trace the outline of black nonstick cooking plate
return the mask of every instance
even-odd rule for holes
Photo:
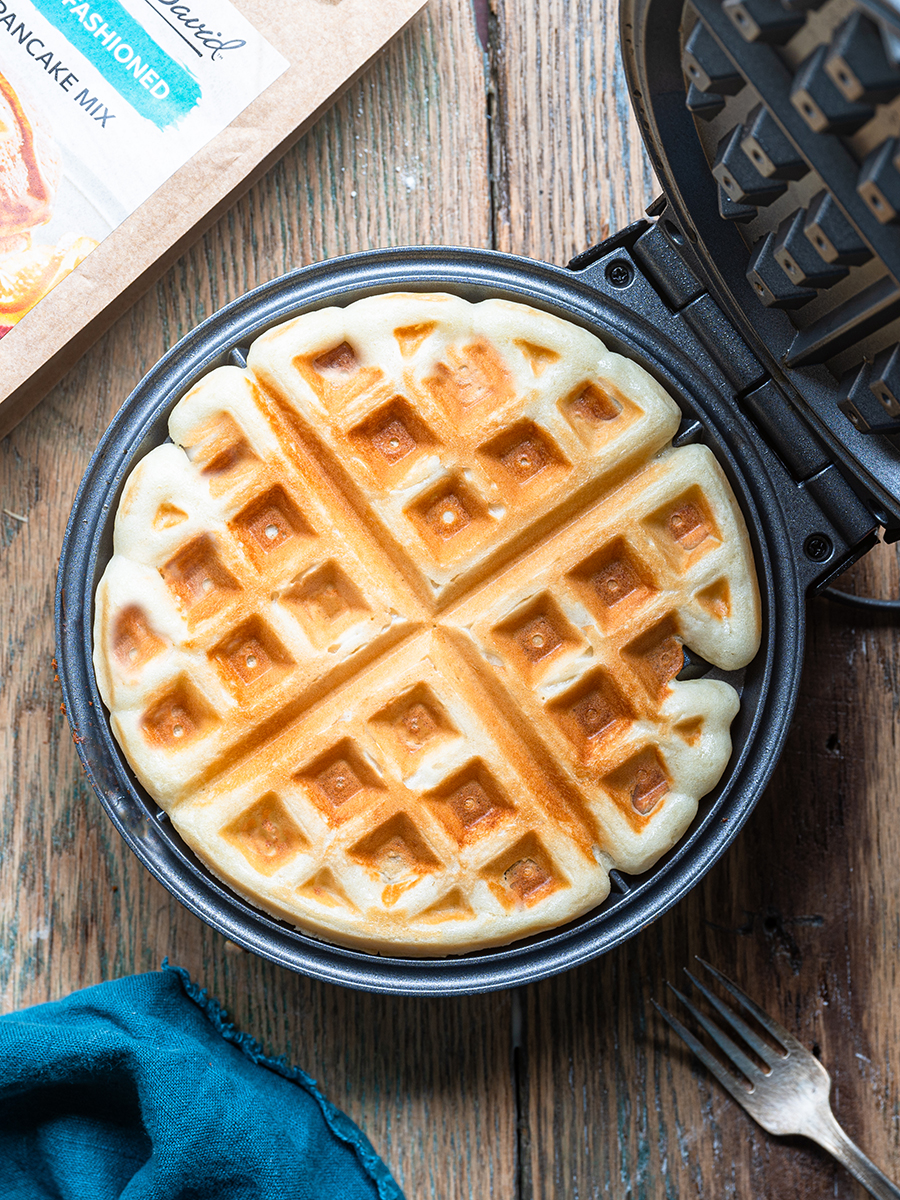
[[[95,454],[77,496],[61,557],[58,597],[58,665],[68,714],[89,779],[122,835],[152,872],[193,911],[236,942],[288,966],[335,982],[375,990],[430,994],[496,989],[549,975],[609,949],[661,913],[700,878],[736,834],[769,778],[789,723],[800,670],[804,593],[823,567],[802,548],[813,536],[830,542],[829,565],[853,554],[842,534],[807,497],[801,504],[795,484],[749,422],[731,408],[724,382],[699,345],[667,339],[660,301],[625,253],[616,248],[577,272],[494,253],[457,249],[378,251],[313,266],[263,287],[222,310],[186,337],[153,369],[124,404]],[[753,664],[732,681],[742,691],[742,708],[733,728],[734,758],[723,782],[702,804],[701,813],[687,837],[644,878],[614,876],[614,890],[602,908],[569,926],[508,948],[441,960],[391,959],[354,952],[320,942],[260,913],[218,882],[183,844],[166,817],[135,780],[111,734],[91,665],[93,592],[112,550],[112,524],[124,478],[147,449],[165,439],[168,411],[199,375],[227,361],[242,362],[241,349],[267,327],[299,312],[396,288],[452,291],[474,301],[493,295],[528,303],[585,326],[613,347],[639,360],[673,392],[685,415],[679,439],[709,443],[727,472],[746,517],[759,573],[763,607],[763,646]]]

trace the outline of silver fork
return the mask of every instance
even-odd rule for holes
[[[733,1074],[679,1021],[653,1000],[654,1007],[733,1097],[767,1131],[778,1136],[799,1134],[816,1142],[835,1157],[877,1200],[900,1200],[900,1191],[860,1150],[839,1125],[830,1107],[831,1078],[825,1068],[795,1037],[773,1020],[734,983],[699,957],[697,961],[727,990],[740,1009],[752,1015],[784,1052],[776,1051],[748,1025],[739,1012],[713,994],[686,969],[691,984],[765,1065],[764,1069],[754,1062],[721,1026],[699,1011],[678,989],[666,984],[709,1035],[739,1074]]]

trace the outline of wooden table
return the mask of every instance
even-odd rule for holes
[[[557,979],[498,995],[427,1001],[368,996],[308,981],[235,948],[183,909],[127,852],[83,778],[54,683],[52,609],[56,557],[75,488],[101,433],[134,383],[185,331],[232,297],[299,264],[373,246],[436,242],[488,246],[560,262],[638,216],[655,189],[629,110],[618,56],[613,0],[494,0],[479,34],[470,0],[434,0],[303,141],[118,323],[0,448],[0,571],[6,599],[0,629],[1,846],[0,1002],[5,1010],[61,996],[72,989],[157,966],[167,954],[220,996],[240,1025],[309,1070],[367,1132],[410,1197],[582,1200],[587,1197],[859,1197],[862,1190],[811,1145],[770,1140],[671,1039],[648,1003],[699,952],[733,975],[820,1056],[834,1073],[837,1115],[876,1161],[900,1176],[900,963],[900,776],[897,742],[900,642],[894,623],[814,601],[799,713],[775,779],[737,843],[687,900],[616,952]],[[854,570],[852,584],[881,594],[900,593],[896,554],[885,548]]]

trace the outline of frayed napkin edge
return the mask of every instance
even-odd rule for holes
[[[404,1200],[403,1193],[365,1135],[346,1114],[332,1104],[321,1092],[315,1080],[300,1068],[289,1064],[284,1056],[272,1057],[266,1054],[260,1042],[251,1035],[236,1028],[218,999],[195,982],[186,969],[170,963],[167,956],[161,964],[161,969],[176,974],[187,997],[198,1006],[223,1039],[237,1047],[253,1062],[302,1087],[317,1103],[330,1130],[339,1140],[352,1148],[362,1166],[377,1187],[379,1200]]]

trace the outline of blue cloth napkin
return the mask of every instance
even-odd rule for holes
[[[0,1017],[0,1196],[5,1200],[373,1200],[403,1200],[402,1193],[362,1132],[322,1096],[313,1080],[302,1071],[265,1056],[258,1042],[236,1031],[217,1002],[199,989],[182,969],[164,965],[164,970],[98,985],[58,1001]]]

